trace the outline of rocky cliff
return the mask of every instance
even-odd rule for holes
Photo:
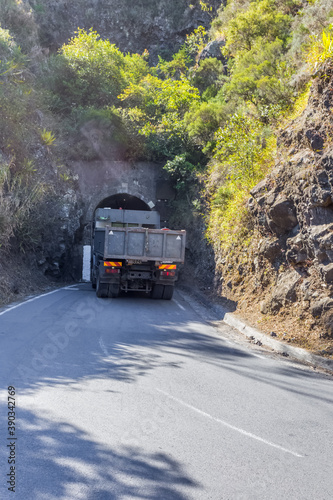
[[[25,0],[31,7],[38,25],[41,45],[55,51],[73,36],[78,27],[88,30],[92,28],[100,34],[103,38],[107,38],[124,52],[134,52],[141,53],[146,49],[150,52],[151,61],[156,61],[158,55],[165,56],[173,54],[184,41],[185,37],[200,25],[208,26],[211,14],[203,11],[198,1],[178,0],[142,0],[133,2],[133,0],[124,0],[120,2],[116,0],[79,0],[75,1],[67,0]],[[210,2],[217,7],[221,5],[220,1]]]
[[[233,255],[218,264],[223,277],[223,293],[239,301],[239,310],[246,315],[250,304],[254,313],[252,318],[265,330],[293,342],[310,347],[327,346],[327,340],[333,336],[333,145],[332,141],[333,73],[332,64],[327,64],[316,76],[312,84],[307,105],[301,115],[281,129],[278,139],[278,153],[275,168],[262,182],[253,189],[248,203],[250,215],[249,223],[255,235],[249,248],[242,249],[238,246]]]

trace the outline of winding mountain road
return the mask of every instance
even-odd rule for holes
[[[217,325],[209,312],[178,291],[172,301],[153,301],[139,295],[102,300],[97,298],[88,283],[63,288],[0,311],[0,498],[27,500],[189,499],[198,500],[269,499],[331,500],[333,490],[333,378],[250,346],[224,324]],[[8,427],[8,397],[12,397],[11,415],[15,414],[15,433],[10,437]],[[9,457],[15,458],[15,469],[10,470]],[[15,492],[8,490],[11,472]]]

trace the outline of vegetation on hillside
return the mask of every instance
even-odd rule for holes
[[[245,203],[250,190],[268,171],[275,159],[275,128],[280,119],[293,112],[293,106],[299,93],[303,92],[311,73],[305,74],[304,67],[307,57],[320,61],[320,57],[329,57],[331,41],[329,31],[322,35],[324,21],[328,26],[331,13],[324,1],[280,0],[230,0],[220,10],[213,21],[210,34],[200,27],[187,37],[181,49],[168,61],[160,57],[157,66],[149,67],[146,54],[123,54],[107,40],[102,40],[96,32],[80,30],[48,63],[49,76],[45,83],[51,92],[52,110],[80,123],[94,114],[95,118],[117,122],[121,133],[115,138],[124,145],[125,155],[130,159],[146,159],[164,162],[179,190],[188,188],[195,181],[195,171],[206,179],[205,197],[208,202],[208,237],[218,247],[230,245],[246,217]],[[220,40],[222,54],[217,58],[200,56],[208,40]],[[188,205],[197,204],[198,193],[193,191],[193,198]],[[204,8],[209,8],[209,2],[205,2]]]
[[[53,132],[45,127],[56,122],[48,114],[46,95],[42,89],[38,88],[28,55],[20,47],[16,41],[16,22],[13,11],[15,2],[2,2],[0,6],[4,15],[3,7],[7,7],[4,18],[10,21],[13,17],[13,27],[12,31],[0,27],[0,251],[5,252],[17,247],[21,252],[31,251],[36,252],[44,246],[47,233],[44,226],[59,219],[56,214],[59,195],[59,180],[54,172],[56,158],[52,156],[51,148],[55,140]],[[41,128],[41,117],[46,125]],[[45,210],[46,203],[52,208]],[[23,27],[24,32],[29,28]],[[24,34],[20,32],[19,38]]]
[[[0,30],[0,96],[1,118],[0,223],[1,243],[4,248],[12,236],[21,231],[23,246],[37,244],[36,236],[25,234],[22,228],[44,196],[50,196],[51,186],[44,183],[42,165],[56,163],[57,138],[76,135],[83,123],[93,119],[116,131],[109,140],[121,145],[124,157],[131,160],[154,160],[164,163],[177,188],[182,206],[185,198],[190,211],[206,210],[208,237],[217,248],[228,248],[239,233],[246,234],[246,202],[250,189],[268,172],[274,161],[276,145],[275,131],[282,118],[286,120],[295,110],[298,96],[306,91],[309,79],[320,63],[332,56],[332,38],[330,24],[333,14],[333,2],[324,0],[230,0],[221,6],[208,33],[201,26],[188,36],[180,50],[167,60],[160,57],[157,66],[148,65],[148,54],[125,54],[93,30],[78,29],[74,37],[56,53],[48,57],[31,57],[31,51],[37,30],[31,10],[24,10],[20,1],[0,0],[1,21],[3,26]],[[205,54],[206,43],[216,40],[221,48],[216,58]],[[40,126],[36,108],[58,129],[56,134],[45,122]],[[210,1],[201,2],[203,9],[210,11]],[[18,25],[18,20],[24,18],[27,23]],[[35,151],[43,151],[42,158]],[[62,174],[64,181],[69,174]]]

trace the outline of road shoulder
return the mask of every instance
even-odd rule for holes
[[[296,347],[275,339],[248,324],[241,318],[237,315],[229,311],[227,308],[212,302],[202,293],[186,285],[181,285],[177,288],[180,293],[198,301],[215,314],[219,321],[221,321],[237,330],[241,334],[250,342],[259,346],[263,346],[273,351],[278,354],[301,362],[316,369],[320,369],[333,374],[333,359],[329,359],[319,356],[299,347]]]

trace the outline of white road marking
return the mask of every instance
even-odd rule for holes
[[[174,299],[172,300],[175,302],[177,306],[181,308],[181,309],[185,311],[186,310],[179,302]]]
[[[81,289],[77,288],[73,288],[78,286],[76,285],[70,285],[72,286],[63,287],[37,296],[20,303],[13,306],[9,307],[0,313],[0,316],[6,314],[6,313],[11,311],[26,304],[47,296],[58,292],[62,290],[71,290],[78,291]]]
[[[65,289],[63,288],[59,288],[59,289],[34,297],[16,305],[8,308],[0,313],[0,316],[5,314],[11,311],[28,303],[32,302],[36,300],[55,293],[60,292],[58,291]]]
[[[233,347],[237,346],[236,345],[235,343],[229,340],[227,339],[229,338],[224,337],[220,335],[219,334],[219,338],[225,341],[225,343]]]
[[[171,395],[160,389],[155,389],[159,392],[163,394],[167,397],[192,410],[214,421],[219,423],[228,428],[238,432],[241,434],[261,442],[265,444],[285,452],[299,458],[303,458],[303,456],[293,451],[271,442],[260,437],[256,435],[234,426],[203,411],[175,397]]]
[[[252,356],[256,357],[260,359],[264,359],[265,361],[266,358],[264,356],[252,353],[251,352]]]
[[[103,341],[102,337],[100,337],[99,342],[99,344],[105,356],[109,356],[109,354],[105,345]]]

